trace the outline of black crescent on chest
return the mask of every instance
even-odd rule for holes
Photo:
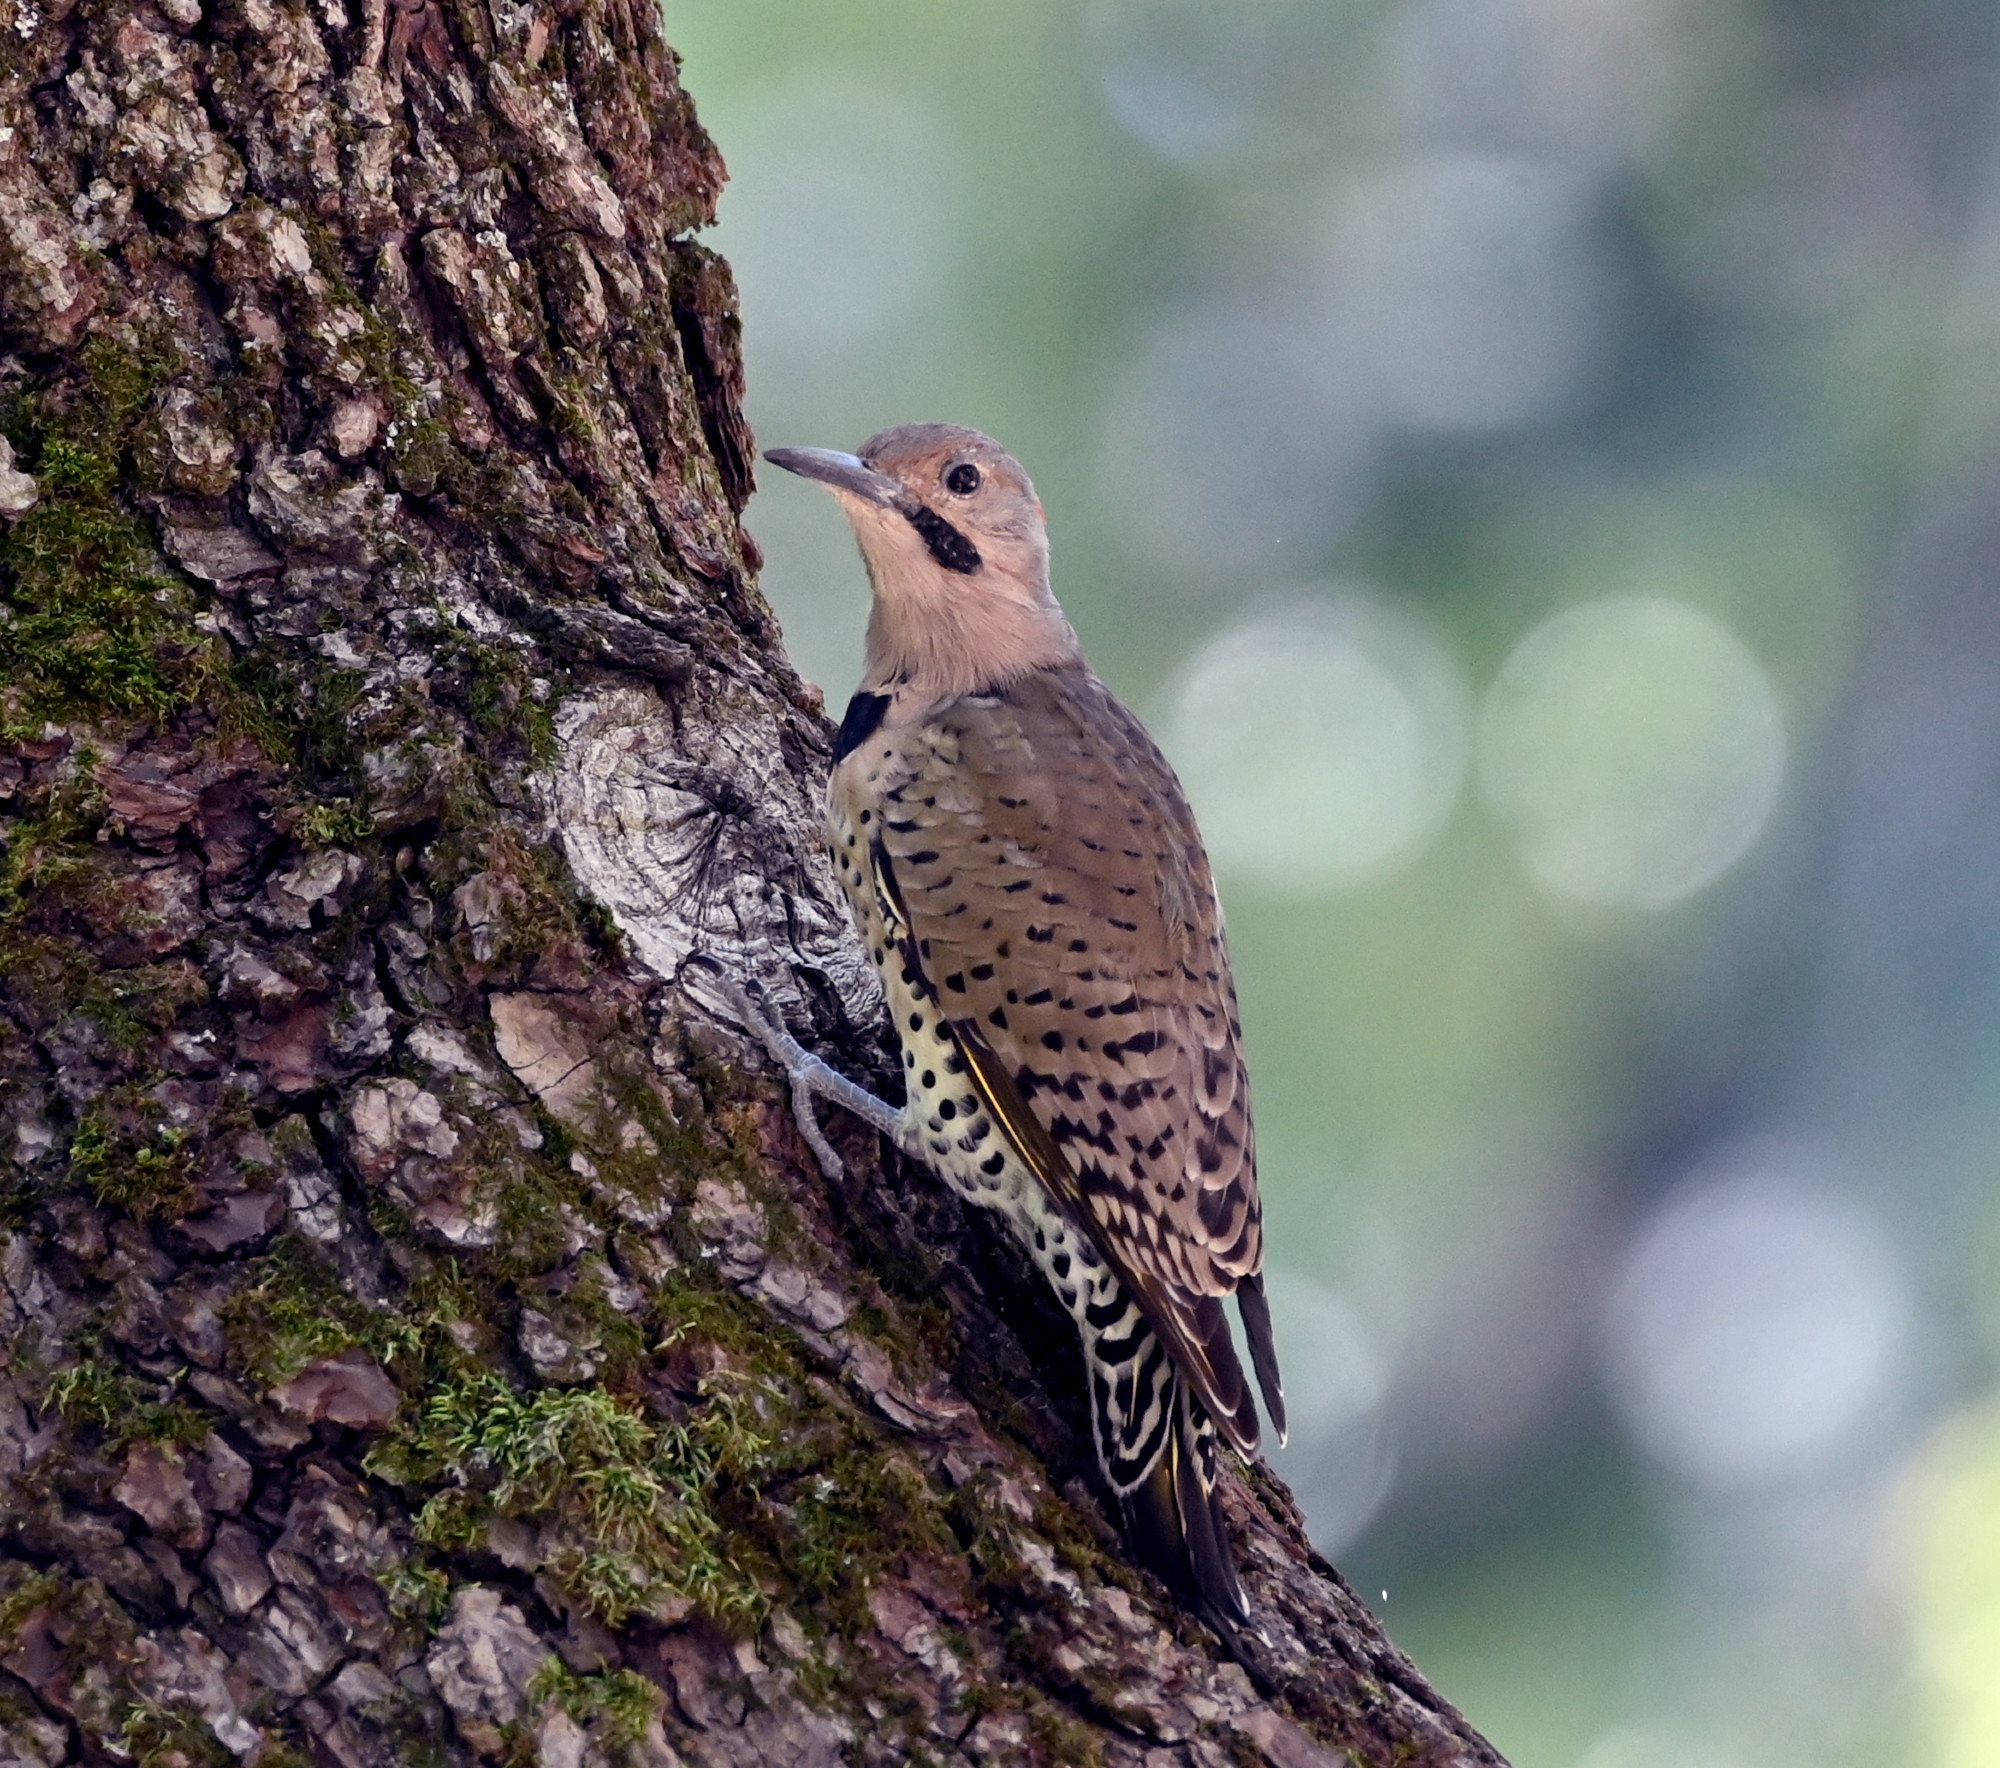
[[[881,726],[890,703],[888,696],[862,691],[851,698],[840,726],[833,754],[833,762],[836,766],[865,741]]]

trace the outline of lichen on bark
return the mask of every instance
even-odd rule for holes
[[[823,1186],[752,1051],[682,983],[697,950],[760,977],[800,1030],[886,1083],[874,996],[817,844],[830,732],[755,590],[738,322],[728,266],[697,242],[724,178],[651,7],[628,0],[0,0],[0,1620],[0,1759],[52,1764],[893,1761],[1492,1761],[1307,1546],[1275,1481],[1232,1485],[1271,1693],[1128,1564],[1094,1497],[1067,1328],[989,1227],[843,1126],[850,1182]]]

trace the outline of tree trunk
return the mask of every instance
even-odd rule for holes
[[[761,1059],[682,984],[696,951],[764,980],[794,1024],[854,1071],[890,1086],[874,992],[816,833],[830,727],[780,650],[738,517],[752,482],[731,276],[688,232],[710,218],[723,173],[643,0],[0,0],[0,422],[0,1076],[7,1168],[0,1264],[0,1761],[317,1764],[854,1761],[1496,1763],[1307,1545],[1287,1493],[1261,1472],[1228,1494],[1266,1657],[1262,1691],[1126,1557],[1093,1487],[1074,1338],[1021,1259],[929,1178],[837,1123],[848,1178],[822,1182]]]

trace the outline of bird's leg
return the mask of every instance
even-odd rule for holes
[[[839,1073],[796,1041],[763,1002],[754,998],[743,982],[712,961],[704,962],[724,1000],[789,1077],[795,1120],[828,1181],[844,1179],[844,1166],[822,1131],[813,1105],[816,1094],[845,1109],[907,1151],[910,1140],[903,1113]]]

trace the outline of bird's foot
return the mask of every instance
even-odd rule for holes
[[[766,1000],[714,958],[698,956],[690,961],[706,971],[716,993],[786,1074],[790,1083],[794,1116],[802,1135],[829,1182],[844,1179],[844,1164],[829,1143],[818,1120],[814,1099],[824,1098],[853,1114],[902,1148],[907,1144],[903,1113],[836,1071],[794,1039]]]

